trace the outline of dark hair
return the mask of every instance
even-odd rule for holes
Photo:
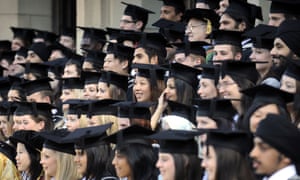
[[[82,63],[84,62],[72,59],[70,59],[70,60],[66,62],[65,67],[67,66],[74,65],[75,65],[76,71],[79,76],[81,76],[82,68]]]
[[[232,116],[232,119],[227,119],[224,117],[216,117],[218,118],[213,118],[213,119],[216,123],[218,129],[225,130],[231,130],[232,128],[233,118]]]
[[[138,118],[130,118],[130,125],[139,125],[139,126],[151,129],[151,127],[150,120]]]
[[[175,82],[175,86],[177,95],[177,102],[188,105],[191,105],[192,103],[192,98],[193,100],[196,96],[196,90],[191,85],[180,79],[176,78],[174,78]]]
[[[82,154],[84,150],[85,151],[87,156],[87,166],[85,174],[82,176],[88,179],[92,178],[99,179],[100,179],[106,176],[115,176],[115,172],[113,167],[111,163],[112,161],[113,156],[113,152],[109,145],[107,144],[103,144],[96,146],[92,147],[82,150]]]
[[[54,126],[54,123],[52,119],[50,119],[47,117],[43,115],[40,115],[40,114],[36,116],[32,115],[30,115],[32,119],[36,122],[39,122],[44,121],[45,125],[42,131],[53,130]]]
[[[250,167],[249,166],[250,163],[248,162],[246,157],[242,156],[239,152],[226,148],[219,147],[213,146],[215,150],[217,162],[217,167],[215,177],[215,179],[230,180],[241,180],[239,179],[248,180],[253,180],[255,179]]]
[[[177,154],[171,154],[174,160],[175,170],[175,179],[173,180],[193,180],[198,179],[203,176],[203,172],[201,169],[201,160],[195,155]]]
[[[125,91],[121,88],[120,88],[113,84],[108,84],[106,83],[109,88],[110,94],[112,98],[112,99],[119,100],[126,100],[127,96]]]
[[[131,168],[132,180],[157,180],[157,177],[158,173],[155,166],[156,162],[158,158],[157,154],[154,149],[149,143],[149,145],[137,143],[126,143],[116,148],[118,152],[119,153],[125,156],[130,167]]]
[[[32,148],[25,144],[24,144],[27,151],[29,155],[30,160],[29,171],[30,176],[30,180],[34,180],[38,179],[39,175],[40,177],[43,169],[41,164],[40,163],[40,152],[36,151],[38,150],[33,150]]]
[[[158,58],[158,64],[161,65],[165,63],[165,58],[167,53],[165,48],[157,49],[152,48],[148,47],[144,47],[142,48],[146,51],[145,52],[148,56],[149,62],[151,58],[157,56]]]
[[[234,45],[231,45],[231,49],[234,56],[235,55],[238,53],[242,53],[242,47]]]

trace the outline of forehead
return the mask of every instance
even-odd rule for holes
[[[127,20],[132,21],[132,17],[127,15],[122,15],[121,19],[123,20]]]
[[[175,7],[166,5],[162,5],[161,7],[161,11],[174,11],[175,13]]]
[[[274,42],[274,46],[279,45],[281,45],[287,47],[286,43],[280,38],[278,37],[276,38],[275,38]]]
[[[135,49],[134,54],[141,53],[145,53],[145,49],[141,47],[139,47]]]
[[[214,45],[214,50],[217,51],[215,50],[222,51],[231,51],[232,45],[228,44],[216,44],[218,45]]]

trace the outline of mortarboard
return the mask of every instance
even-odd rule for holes
[[[162,67],[158,65],[146,64],[132,64],[131,68],[136,69],[138,69],[138,73],[137,71],[136,76],[139,76],[144,77],[148,79],[150,79],[151,85],[156,86],[157,86],[157,80],[164,80],[164,76],[167,69]]]
[[[21,84],[25,82],[25,79],[17,76],[10,76],[9,74],[8,78],[11,83],[11,89],[15,90],[19,90],[23,91],[24,90],[20,87],[20,83]]]
[[[242,32],[237,31],[221,30],[217,30],[213,31],[211,35],[212,35],[212,39],[214,39],[214,45],[225,44],[233,45],[239,47],[241,47],[242,38],[241,36]]]
[[[211,131],[207,133],[207,140],[206,142],[208,145],[212,145],[216,147],[227,148],[235,151],[240,153],[241,155],[246,156],[249,154],[253,146],[253,142],[252,138],[250,134],[242,131],[215,130],[211,130]]]
[[[221,67],[223,76],[227,75],[244,78],[244,79],[248,80],[253,83],[256,84],[256,83],[259,78],[259,74],[257,70],[256,69],[256,62],[246,61],[227,60],[226,61],[222,61],[222,65]]]
[[[136,49],[129,47],[125,46],[121,44],[115,43],[109,43],[107,50],[107,54],[114,54],[115,56],[119,56],[124,57],[129,60],[132,60],[133,58],[134,50]]]
[[[277,29],[276,27],[262,24],[259,24],[259,25],[245,32],[243,35],[244,36],[251,38],[253,42],[253,46],[256,48],[262,48],[270,50],[273,48],[273,43]]]
[[[8,64],[12,64],[13,63],[16,52],[17,51],[5,51],[1,52],[1,57],[0,55],[2,61],[4,59],[8,62],[10,63]]]
[[[40,132],[39,135],[39,136],[43,137],[45,141],[44,142],[43,146],[44,148],[48,148],[53,150],[61,152],[75,155],[74,146],[74,144],[66,141],[64,139],[70,132],[66,129],[56,129],[58,130]]]
[[[107,27],[106,29],[107,31],[108,36],[109,34],[109,39],[112,40],[117,40],[118,43],[121,44],[125,41],[127,40],[129,41],[133,41],[134,43],[138,42],[140,38],[140,34],[138,32],[131,30],[126,30],[122,29],[112,28]]]
[[[196,0],[197,3],[203,3],[208,4],[209,8],[213,10],[219,9],[219,4],[220,0]]]
[[[33,29],[25,28],[14,27],[10,27],[13,33],[13,37],[16,38],[20,38],[29,42],[30,43],[32,43],[32,39],[33,39],[35,35],[34,36],[34,31]]]
[[[279,89],[265,84],[261,84],[263,85],[258,85],[254,87],[242,90],[240,91],[244,94],[253,98],[253,100],[252,104],[258,104],[256,103],[262,104],[260,103],[269,104],[274,104],[272,103],[279,105],[283,107],[285,107],[288,102],[292,102],[294,97],[294,95],[292,94]]]
[[[0,116],[7,116],[11,114],[14,109],[13,107],[12,109],[12,103],[7,101],[4,101],[0,102]]]
[[[211,9],[205,9],[196,8],[187,10],[186,11],[184,15],[184,18],[187,22],[191,19],[193,18],[198,19],[207,23],[208,26],[210,24],[211,27],[210,28],[214,29],[218,29],[219,25],[219,15],[217,15],[215,11]]]
[[[212,118],[214,121],[214,119],[223,118],[227,120],[232,121],[235,114],[236,116],[237,112],[233,106],[230,99],[194,99],[194,103],[193,104],[197,106],[197,116],[206,116]]]
[[[251,25],[252,28],[255,24],[255,19],[258,19],[263,20],[261,7],[257,6],[253,4],[247,3],[247,1],[241,0],[229,0],[229,5],[227,9],[223,12],[234,18],[241,18],[245,20],[247,24]]]
[[[45,116],[50,122],[52,118],[52,114],[51,111],[54,107],[48,103],[44,103],[28,102],[18,102],[14,105],[17,107],[14,113],[14,115],[20,116],[27,115],[32,115],[36,116],[41,115]]]
[[[98,84],[98,82],[101,76],[101,73],[97,72],[83,71],[81,73],[81,78],[84,79],[85,83],[84,81],[85,85],[90,84]]]
[[[186,154],[197,155],[198,153],[198,145],[195,139],[195,137],[201,134],[200,131],[196,131],[176,130],[165,130],[152,135],[148,136],[148,138],[154,139],[159,141],[160,149],[159,147],[159,152],[165,153]]]
[[[280,38],[288,47],[288,48],[292,50],[292,52],[296,54],[299,58],[300,56],[300,45],[299,40],[300,42],[300,20],[284,20],[280,25],[277,30],[276,37]]]
[[[11,49],[11,42],[8,40],[0,40],[0,49],[6,51],[10,51]]]
[[[80,99],[69,99],[65,101],[64,100],[63,104],[69,104],[68,113],[68,115],[77,115],[79,118],[82,114],[86,114],[87,112],[82,110],[80,107],[89,103],[89,101]]]
[[[60,33],[61,36],[67,36],[73,38],[75,41],[76,37],[76,33],[75,28],[65,27],[67,28],[63,28]]]
[[[64,46],[58,42],[56,42],[52,43],[52,44],[48,46],[48,49],[52,52],[56,50],[59,50],[65,57],[69,58],[72,54],[73,52],[68,48]]]
[[[34,30],[35,32],[35,38],[40,38],[44,39],[45,42],[48,42],[52,44],[52,43],[56,42],[56,41],[58,37],[58,35],[52,32],[41,30],[36,30],[38,29]]]
[[[19,130],[15,132],[14,133],[13,135],[9,137],[10,142],[16,146],[17,146],[17,143],[21,143],[25,145],[27,149],[28,148],[29,148],[37,152],[40,152],[43,146],[43,143],[44,139],[39,136],[38,137],[38,132],[30,130]]]
[[[201,72],[200,78],[211,79],[215,81],[215,85],[217,85],[220,73],[220,67],[218,66],[216,66],[212,64],[201,64],[194,67],[200,67],[202,70],[202,74]]]
[[[16,164],[16,159],[15,161],[16,153],[16,149],[10,145],[2,141],[0,141],[0,153],[2,153],[3,154],[15,164]]]
[[[117,114],[117,107],[111,105],[114,104],[117,102],[119,102],[118,100],[108,99],[104,99],[102,100],[91,100],[79,107],[84,111],[87,112],[87,117],[89,117],[89,118],[95,115],[112,115],[116,116]]]
[[[265,119],[264,119],[260,122],[256,131],[254,134],[255,136],[259,137],[265,142],[286,156],[290,158],[292,162],[300,162],[299,151],[300,153],[300,144],[296,142],[298,142],[300,138],[300,132],[298,128],[293,124],[287,120],[284,116],[272,114],[268,114]]]
[[[270,13],[280,13],[292,15],[299,15],[299,5],[300,5],[299,1],[291,0],[271,0],[270,11]]]
[[[106,55],[106,54],[100,51],[89,50],[87,49],[83,49],[86,53],[87,51],[87,55],[84,59],[84,61],[90,62],[96,65],[101,68],[103,68],[104,60],[104,59]]]
[[[122,101],[124,102],[119,102],[113,105],[118,107],[118,117],[120,117],[132,119],[138,119],[151,120],[151,116],[152,116],[149,108],[154,105],[154,103],[146,102],[140,102],[126,101]]]
[[[299,75],[300,69],[300,62],[299,64],[298,60],[294,60],[290,59],[289,58],[288,63],[286,70],[284,71],[284,75],[286,75],[295,79],[298,81],[300,81],[300,73]]]
[[[26,95],[28,96],[34,93],[41,91],[52,91],[52,89],[50,85],[50,81],[52,81],[52,79],[48,78],[42,78],[44,79],[39,79],[31,81],[28,81],[20,85],[23,89],[24,88]]]
[[[194,54],[199,55],[205,57],[206,57],[206,51],[204,47],[205,46],[209,45],[209,44],[203,41],[197,41],[191,42],[187,41],[182,43],[177,43],[171,44],[177,47],[176,52],[177,53],[185,53],[186,56],[190,54]]]
[[[179,12],[183,13],[185,12],[185,8],[186,8],[185,4],[183,0],[161,0],[163,1],[163,5],[166,6],[171,6],[175,8],[176,10],[177,8]]]
[[[147,48],[152,48],[160,51],[164,50],[167,45],[167,40],[161,35],[163,34],[157,33],[141,33],[141,38],[139,42],[138,47]]]
[[[52,72],[59,78],[63,75],[64,71],[65,63],[66,65],[67,61],[70,61],[67,58],[58,58],[60,59],[56,59],[52,61],[48,61],[44,63],[44,64],[48,66],[48,71]]]
[[[84,81],[80,78],[62,78],[63,82],[63,84],[62,88],[65,89],[83,89],[84,87]]]
[[[137,20],[138,20],[142,21],[144,25],[146,25],[148,21],[148,14],[155,14],[154,12],[144,8],[131,4],[124,2],[120,2],[125,5],[126,5],[126,7],[124,11],[124,15],[126,15],[131,16],[134,21]]]
[[[127,91],[128,87],[128,76],[120,74],[110,71],[101,71],[101,76],[99,80],[99,82],[104,82],[108,84],[112,84],[120,88],[125,91]]]
[[[83,38],[91,38],[93,40],[105,42],[106,40],[106,31],[102,29],[100,29],[89,27],[84,27],[78,26],[78,28],[84,31],[83,36]]]
[[[50,57],[50,53],[51,53],[47,46],[46,47],[45,43],[39,42],[38,43],[34,43],[30,46],[28,50],[30,50],[37,54],[41,59],[41,60],[45,62],[48,61],[49,57]]]
[[[138,125],[133,125],[121,130],[120,130],[104,139],[106,140],[106,141],[117,145],[117,148],[125,144],[140,144],[151,145],[151,141],[145,136],[148,136],[155,133],[151,130],[149,128],[145,128]]]
[[[48,70],[49,66],[42,63],[32,63],[26,62],[28,63],[19,63],[20,65],[24,67],[25,71],[25,74],[29,74],[30,73],[34,74],[35,78],[36,76],[38,80],[40,78],[44,78],[48,77]]]
[[[166,39],[170,42],[174,42],[178,39],[179,39],[183,41],[185,33],[185,24],[182,22],[177,22],[164,19],[160,19],[158,20],[151,25],[157,27],[161,28],[159,30],[159,31],[164,37]]]
[[[194,68],[178,63],[171,63],[170,66],[170,70],[169,77],[172,77],[180,79],[191,85],[194,89],[197,89],[198,84],[199,80],[197,78],[198,75],[201,74],[201,70]]]
[[[108,123],[100,126],[89,127],[76,129],[76,130],[67,135],[64,139],[66,141],[74,143],[75,147],[75,149],[85,149],[91,147],[97,146],[102,144],[106,144],[108,143],[102,140],[106,137],[107,137],[107,135],[106,131],[111,127],[112,123]]]
[[[68,63],[67,61],[68,65],[71,64],[75,64],[80,67],[82,67],[84,59],[84,57],[78,54],[74,53],[72,53],[69,58]]]
[[[173,115],[177,116],[182,117],[190,121],[191,123],[196,124],[196,110],[197,110],[195,106],[191,106],[187,105],[177,102],[168,100],[168,108],[169,106],[171,113],[170,111],[169,115]]]
[[[28,49],[24,47],[20,47],[20,48],[17,52],[16,50],[16,55],[23,56],[25,59],[27,57],[28,53]]]

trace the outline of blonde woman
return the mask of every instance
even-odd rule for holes
[[[73,144],[63,142],[62,139],[70,133],[65,129],[57,130],[46,132],[40,134],[45,140],[42,150],[41,155],[41,160],[40,162],[43,168],[45,175],[45,180],[55,179],[56,180],[62,180],[66,179],[71,180],[77,180],[78,178],[76,167],[74,163],[74,153],[75,155]]]
[[[63,79],[62,94],[60,98],[62,102],[64,102],[70,99],[83,99],[83,95],[84,81],[83,81],[79,78],[65,78]],[[68,108],[68,106],[69,105],[65,104],[63,106],[63,111],[66,112]]]
[[[68,111],[66,116],[65,125],[68,130],[72,132],[73,131],[79,128],[87,127],[87,122],[86,113],[79,108],[77,108],[81,105],[82,105],[87,102],[86,100],[72,99],[73,100],[68,100],[63,103],[69,105]]]

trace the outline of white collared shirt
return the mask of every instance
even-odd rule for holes
[[[263,180],[287,180],[292,177],[296,175],[297,174],[296,170],[295,165],[290,165],[288,166],[287,166],[277,171],[272,175],[269,177],[264,177]]]

